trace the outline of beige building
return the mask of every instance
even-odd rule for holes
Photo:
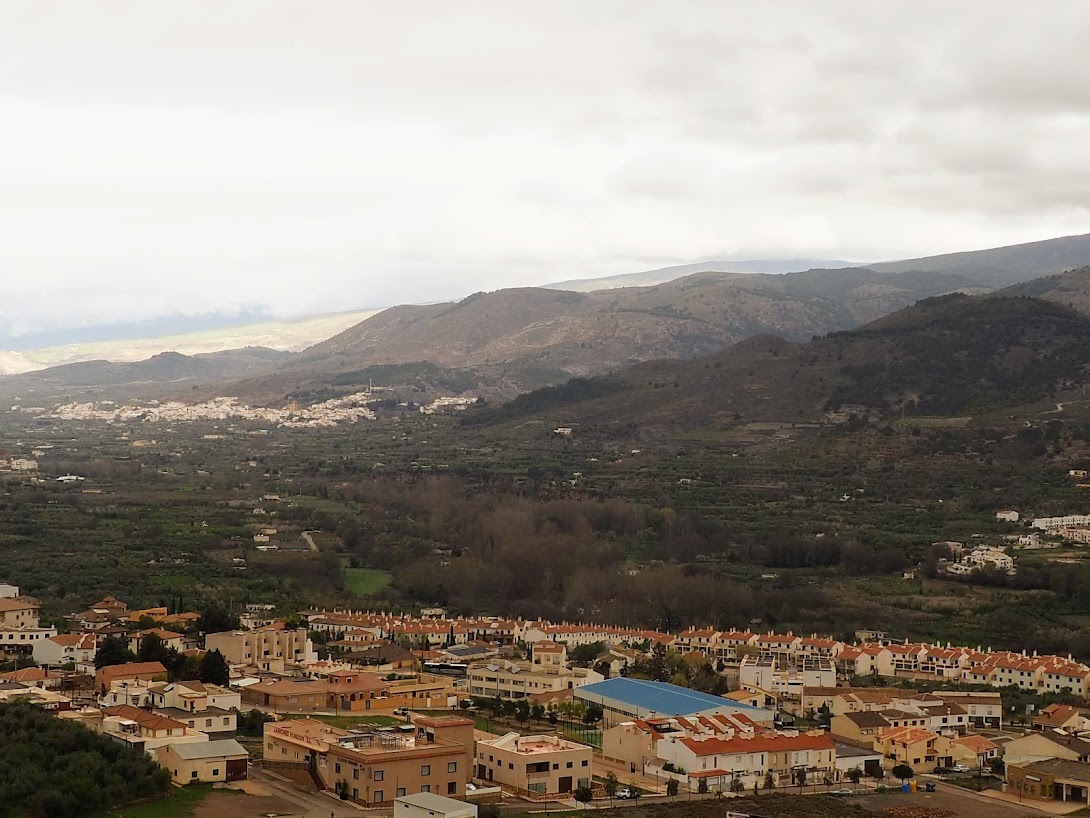
[[[928,730],[915,727],[902,727],[888,730],[879,734],[874,741],[874,750],[880,753],[891,762],[888,767],[905,764],[911,767],[916,773],[933,772],[936,768],[953,766],[954,749],[950,739]]]
[[[473,736],[473,721],[458,717],[418,718],[402,728],[351,732],[308,719],[266,724],[264,730],[264,756],[267,761],[294,764],[317,775],[325,790],[344,792],[353,802],[369,805],[386,804],[401,796],[428,793],[456,797],[464,795],[471,771]]]
[[[504,699],[516,700],[543,693],[575,689],[585,685],[603,681],[604,677],[595,671],[582,668],[567,668],[554,663],[555,653],[539,653],[535,647],[534,657],[542,659],[540,663],[497,660],[471,666],[467,673],[469,694],[475,696],[498,697]]]
[[[165,680],[168,675],[166,669],[161,663],[157,662],[138,662],[107,666],[99,669],[95,675],[95,689],[104,694],[111,690],[115,682],[122,680],[135,680],[148,681]]]
[[[248,776],[249,754],[236,740],[228,739],[196,743],[168,744],[156,749],[155,754],[159,764],[171,772],[172,783],[182,786],[189,784],[227,782],[245,780]]]
[[[581,786],[590,786],[593,779],[593,750],[590,746],[574,743],[553,735],[521,736],[516,733],[509,733],[502,738],[477,742],[476,778],[515,790],[539,795],[569,793]]]
[[[206,635],[206,647],[208,651],[219,650],[230,664],[252,666],[267,672],[283,673],[293,665],[314,662],[317,658],[313,645],[305,628],[286,630],[277,626],[268,626],[254,631],[231,631]]]
[[[35,600],[25,597],[6,598],[0,596],[0,651],[23,653],[31,653],[40,642],[57,635],[56,628],[42,628],[39,624],[39,603]]]

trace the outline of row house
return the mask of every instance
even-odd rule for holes
[[[699,629],[692,628],[677,635],[671,644],[672,649],[682,654],[695,652],[713,656],[714,648],[718,646],[719,632],[711,628]]]
[[[698,789],[700,779],[706,779],[710,791],[727,790],[735,779],[739,779],[747,790],[762,784],[769,773],[778,786],[789,786],[799,771],[805,771],[809,781],[821,781],[827,776],[834,781],[840,780],[836,764],[836,746],[825,734],[761,734],[750,736],[691,738],[664,738],[657,742],[657,755],[659,759],[685,771],[690,789]]]
[[[602,752],[605,757],[622,762],[634,769],[642,769],[656,757],[657,742],[664,738],[714,736],[729,738],[739,735],[751,735],[764,730],[764,726],[753,721],[743,714],[737,713],[686,718],[680,717],[656,717],[622,722],[604,730],[602,734]]]
[[[791,659],[799,654],[801,638],[792,634],[777,634],[771,633],[758,636],[754,643],[761,653],[771,655],[785,659]]]

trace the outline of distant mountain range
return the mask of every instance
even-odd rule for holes
[[[979,292],[986,290],[968,278],[930,273],[879,274],[865,269],[842,269],[778,275],[721,273],[694,274],[657,286],[602,290],[586,293],[536,288],[511,289],[477,294],[455,303],[391,308],[307,350],[294,364],[311,370],[340,371],[366,365],[428,361],[444,367],[501,369],[503,378],[519,390],[613,369],[644,359],[693,357],[708,354],[756,334],[770,334],[797,340],[859,325],[928,296],[956,291]]]
[[[28,387],[57,390],[143,384],[168,385],[183,381],[220,381],[240,378],[257,371],[263,371],[288,357],[290,353],[258,347],[248,348],[189,356],[174,352],[163,352],[139,362],[90,361],[67,364],[10,377],[5,384],[10,388]]]
[[[586,292],[627,287],[643,287],[666,283],[691,274],[707,272],[777,274],[800,272],[813,269],[833,269],[862,266],[855,263],[841,260],[813,259],[756,259],[752,260],[712,260],[662,268],[649,271],[586,279],[575,279],[544,285],[548,289],[555,289]]]
[[[271,401],[286,397],[331,396],[368,380],[377,372],[390,379],[385,385],[411,385],[417,390],[461,388],[499,398],[656,359],[689,359],[707,355],[754,336],[773,336],[794,342],[859,327],[923,299],[953,293],[980,295],[1013,284],[1010,294],[1028,294],[1090,310],[1090,286],[1075,272],[1030,282],[1032,278],[1090,265],[1090,234],[1001,248],[853,268],[815,269],[793,273],[700,271],[651,286],[615,286],[619,283],[670,276],[691,266],[568,284],[579,289],[517,288],[472,295],[461,301],[252,325],[169,339],[113,344],[113,354],[145,357],[168,340],[187,353],[235,348],[233,363],[216,368],[207,361],[191,366],[172,358],[144,368],[96,366],[22,375],[15,386],[36,382],[53,389],[128,383],[146,386],[191,380],[209,384],[241,377],[246,380],[230,386],[233,395],[249,393]],[[62,360],[83,360],[92,349],[71,348],[23,355],[35,366]],[[243,348],[253,346],[302,351],[289,356],[255,355]],[[792,261],[710,263],[791,267]],[[0,364],[16,370],[26,361],[6,354]]]
[[[494,408],[473,410],[466,422],[501,429],[530,422],[543,429],[565,426],[589,427],[605,434],[619,431],[631,437],[698,430],[726,432],[756,421],[791,424],[822,423],[836,412],[939,415],[998,413],[1034,405],[1052,407],[1061,394],[1077,392],[1090,383],[1090,318],[1063,305],[1037,298],[1000,295],[968,296],[954,294],[925,300],[861,327],[800,344],[769,336],[756,336],[716,354],[687,361],[672,360],[646,362],[605,375],[532,391]]]
[[[0,376],[24,373],[64,364],[95,361],[134,362],[168,351],[197,355],[250,347],[262,347],[291,352],[300,351],[375,314],[378,310],[372,309],[289,319],[265,319],[251,323],[223,323],[196,318],[197,327],[172,335],[155,335],[168,329],[183,330],[188,326],[181,318],[108,327],[89,328],[90,338],[108,338],[108,340],[89,340],[74,330],[64,336],[69,339],[64,345],[28,349],[23,338],[22,352],[0,350]],[[132,337],[132,333],[143,326],[149,335]],[[49,339],[58,340],[61,336],[50,334]]]

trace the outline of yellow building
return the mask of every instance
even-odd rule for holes
[[[249,756],[247,751],[234,739],[196,743],[170,744],[157,748],[155,753],[160,765],[170,771],[172,782],[178,785],[237,781],[247,779]]]

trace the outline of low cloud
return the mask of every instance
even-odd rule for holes
[[[176,6],[110,3],[60,8],[27,0],[0,7],[0,320],[10,334],[64,326],[253,307],[286,314],[441,299],[484,289],[630,271],[714,256],[901,257],[1090,232],[1090,92],[1083,65],[1090,20],[1081,2],[876,4],[856,2],[750,4],[625,2],[532,6],[495,2],[382,7],[352,2],[197,2]]]

